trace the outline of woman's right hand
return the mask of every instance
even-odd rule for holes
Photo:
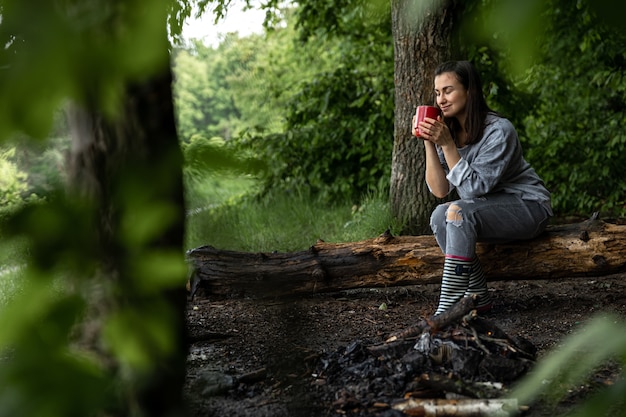
[[[437,119],[425,118],[423,122],[420,122],[421,133],[420,135],[423,139],[439,146],[443,148],[449,146],[456,146],[449,129],[440,116]]]

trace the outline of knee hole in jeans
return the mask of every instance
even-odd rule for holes
[[[461,207],[455,204],[451,204],[448,208],[446,212],[446,222],[452,224],[456,226],[460,226],[462,224],[463,220],[462,211]]]

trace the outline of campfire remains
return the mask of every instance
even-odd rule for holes
[[[514,416],[524,409],[512,398],[506,398],[507,388],[530,369],[535,359],[536,349],[531,343],[521,338],[510,337],[492,322],[476,315],[473,298],[467,297],[455,305],[450,311],[439,316],[421,320],[414,326],[391,335],[383,343],[364,340],[357,340],[345,347],[322,357],[311,382],[336,414],[346,414],[354,416]]]

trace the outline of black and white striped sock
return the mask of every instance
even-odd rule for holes
[[[472,272],[469,278],[469,284],[464,296],[470,296],[474,294],[478,296],[477,305],[478,310],[491,304],[491,297],[488,291],[486,277],[478,257],[475,257],[471,264]]]
[[[446,255],[444,264],[439,304],[435,315],[439,315],[448,309],[454,304],[460,300],[468,290],[470,277],[472,273],[473,260],[466,258]]]

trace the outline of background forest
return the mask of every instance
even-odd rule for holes
[[[173,61],[178,128],[187,163],[188,210],[202,209],[215,204],[215,181],[223,181],[227,171],[238,176],[240,181],[221,183],[243,188],[256,196],[305,195],[336,204],[358,205],[374,194],[385,200],[388,186],[393,136],[393,49],[388,6],[373,10],[364,7],[342,17],[331,31],[316,27],[314,22],[296,28],[296,18],[307,10],[284,9],[284,20],[272,26],[263,34],[241,38],[231,33],[215,48],[194,39],[174,48]],[[626,212],[625,183],[620,164],[626,145],[625,122],[624,33],[606,24],[589,10],[586,1],[578,1],[573,8],[570,2],[551,0],[543,13],[548,26],[532,34],[540,49],[526,58],[523,72],[511,67],[519,55],[515,43],[497,50],[478,38],[462,58],[472,59],[481,70],[490,105],[515,123],[528,158],[553,192],[553,205],[558,216],[587,216],[596,210],[607,216],[623,216]],[[2,184],[1,207],[35,196],[43,197],[62,179],[63,153],[69,142],[64,116],[60,113],[49,141],[44,144],[19,138],[0,153]]]
[[[197,43],[178,51],[175,60],[180,132],[190,158],[200,148],[220,139],[238,154],[257,160],[255,172],[261,180],[262,194],[277,190],[300,190],[335,201],[346,199],[356,204],[371,189],[385,190],[389,176],[393,127],[393,54],[388,14],[380,13],[367,19],[360,15],[345,18],[343,32],[335,34],[294,31],[288,14],[286,28],[280,28],[264,36],[253,36],[245,39],[229,38],[215,50]],[[624,184],[618,163],[626,145],[624,133],[624,66],[623,33],[601,24],[582,1],[572,8],[571,2],[551,1],[545,12],[550,26],[533,34],[541,48],[529,60],[525,71],[514,71],[510,66],[516,51],[491,48],[478,42],[465,54],[480,67],[491,106],[514,121],[525,149],[527,158],[544,178],[553,195],[555,209],[560,216],[573,215],[586,216],[597,210],[607,215],[625,214]]]

